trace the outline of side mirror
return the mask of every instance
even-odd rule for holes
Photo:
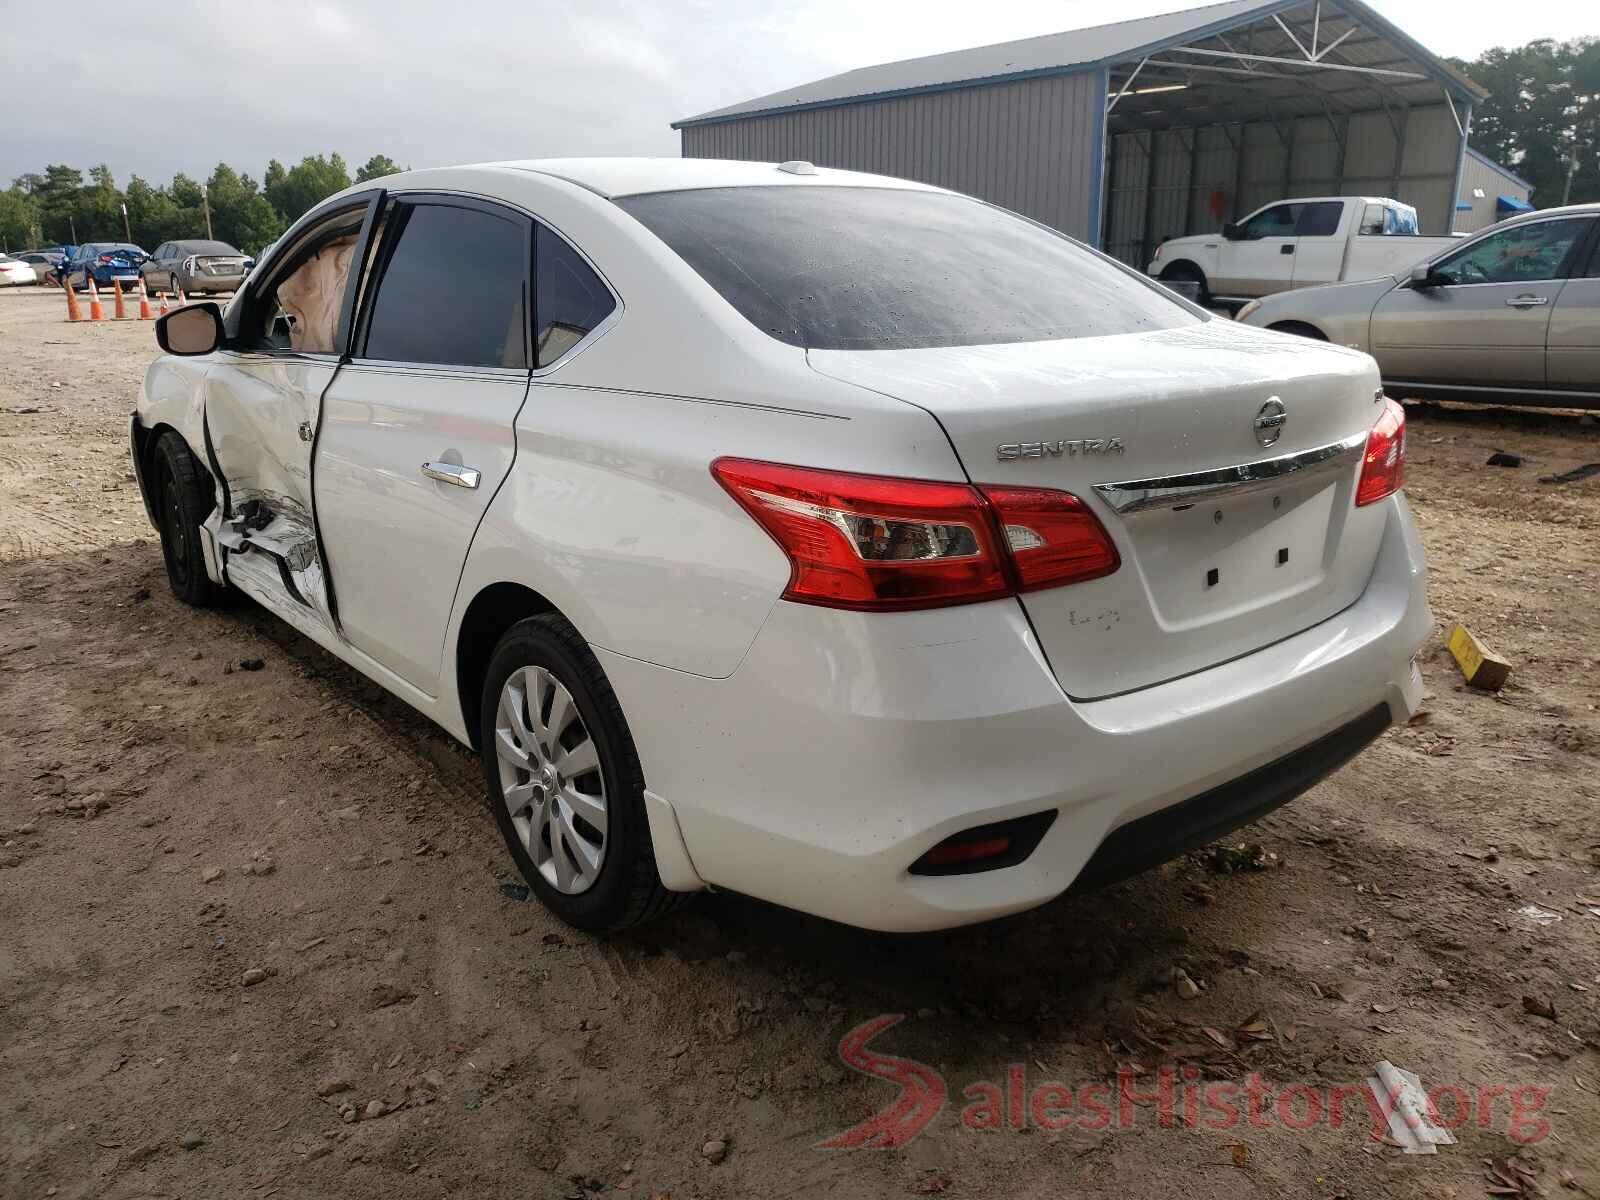
[[[1233,222],[1229,222],[1224,224],[1221,230],[1221,236],[1227,240],[1241,240],[1242,236],[1241,226],[1237,223]]]
[[[183,356],[205,355],[216,350],[224,341],[224,328],[220,308],[214,301],[189,304],[174,310],[157,320],[155,330],[157,340],[163,352]]]
[[[1441,281],[1433,272],[1430,264],[1423,263],[1415,265],[1410,269],[1410,282],[1414,288],[1430,288],[1440,286]]]

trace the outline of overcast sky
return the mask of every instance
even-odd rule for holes
[[[380,151],[411,167],[552,155],[679,153],[670,121],[855,67],[1183,8],[1182,0],[1037,0],[783,0],[743,4],[730,0],[635,0],[628,4],[577,5],[568,0],[72,0],[3,0],[0,19],[0,183],[53,162],[110,165],[120,184],[134,171],[161,183],[180,170],[203,178],[221,160],[259,179],[267,160],[337,150],[354,166]],[[1472,57],[1490,46],[1600,33],[1595,0],[1372,0],[1376,8],[1436,53]]]

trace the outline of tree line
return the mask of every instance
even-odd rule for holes
[[[257,254],[274,241],[291,223],[324,198],[351,185],[404,169],[384,154],[374,155],[352,175],[340,154],[307,156],[291,167],[269,160],[261,183],[222,162],[203,183],[179,172],[168,185],[153,184],[134,174],[124,189],[117,187],[109,167],[101,165],[86,172],[65,164],[51,164],[41,173],[24,174],[0,195],[0,247],[14,251],[38,246],[131,241],[149,251],[168,240],[212,237],[231,244],[248,254]]]
[[[1476,150],[1512,169],[1535,186],[1533,201],[1539,208],[1600,200],[1600,38],[1585,37],[1569,41],[1539,39],[1518,48],[1493,48],[1471,61],[1452,60],[1452,64],[1490,92],[1489,98],[1474,109],[1470,143]]]

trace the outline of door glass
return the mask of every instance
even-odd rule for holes
[[[239,337],[242,344],[258,351],[285,350],[306,353],[342,353],[335,345],[348,272],[365,213],[365,205],[335,211],[318,222],[282,255],[275,255],[268,268],[273,277],[270,288],[248,297],[240,319]]]
[[[525,302],[528,260],[526,223],[520,218],[445,204],[397,204],[388,218],[391,227],[367,329],[364,357],[381,360],[477,367],[527,368]]]
[[[1600,278],[1600,241],[1597,241],[1583,275],[1588,278]]]
[[[1556,220],[1515,226],[1497,232],[1437,264],[1433,273],[1447,284],[1467,284],[1534,282],[1558,278],[1564,262],[1585,231],[1586,222],[1582,220]]]
[[[1307,206],[1298,203],[1275,205],[1256,214],[1248,219],[1241,228],[1245,239],[1257,239],[1267,237],[1294,237],[1301,211]]]
[[[1304,205],[1295,227],[1294,234],[1300,237],[1331,237],[1336,233],[1343,213],[1343,205],[1338,202],[1321,202]]]
[[[548,366],[562,356],[608,316],[616,305],[611,293],[582,258],[560,237],[541,225],[537,228],[536,264],[537,274],[536,323],[536,366]]]

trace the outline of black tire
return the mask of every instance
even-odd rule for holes
[[[574,627],[559,614],[549,613],[521,620],[502,636],[490,659],[483,684],[479,735],[490,808],[519,870],[542,903],[557,917],[575,927],[595,934],[620,930],[655,918],[678,906],[687,895],[666,890],[660,881],[644,805],[642,768],[621,707],[595,656]],[[586,890],[576,893],[562,892],[543,876],[525,847],[504,800],[496,744],[496,721],[502,690],[515,671],[534,666],[545,668],[570,693],[585,731],[594,744],[605,783],[607,813],[602,858],[596,879]]]
[[[1300,322],[1281,322],[1268,327],[1272,330],[1303,337],[1311,340],[1325,342],[1329,340],[1324,333],[1313,326]]]
[[[175,595],[186,604],[204,608],[220,606],[225,592],[207,576],[199,526],[215,507],[212,480],[177,432],[167,431],[152,450],[149,486],[159,525],[161,541],[170,587]]]
[[[175,274],[169,274],[169,294],[175,299],[178,293],[178,281]]]
[[[1180,262],[1171,265],[1162,271],[1160,278],[1162,282],[1188,282],[1198,284],[1199,294],[1196,302],[1201,306],[1210,308],[1212,297],[1205,274],[1199,267],[1187,262]]]

